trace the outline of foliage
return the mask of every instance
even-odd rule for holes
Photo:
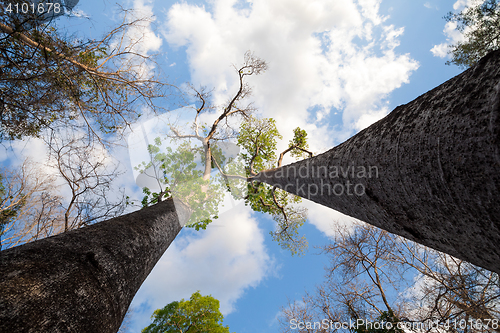
[[[499,49],[500,45],[500,8],[497,0],[486,0],[482,3],[471,7],[466,7],[461,13],[448,13],[445,19],[449,22],[453,22],[457,24],[457,29],[464,34],[464,41],[462,41],[450,46],[451,50],[449,52],[452,56],[452,60],[448,61],[447,64],[454,64],[465,68],[470,67],[476,63],[489,52]]]
[[[283,139],[276,127],[275,120],[270,118],[258,119],[252,117],[245,121],[241,124],[238,136],[238,144],[244,151],[241,156],[248,169],[247,174],[249,176],[257,173],[263,170],[271,168],[276,158],[276,154],[277,144],[276,139]]]
[[[263,183],[251,181],[251,177],[276,165],[276,156],[277,140],[282,138],[276,127],[274,119],[267,118],[259,119],[251,117],[242,123],[237,136],[237,142],[242,151],[235,160],[226,158],[222,149],[215,143],[210,146],[212,156],[211,169],[221,168],[204,181],[203,147],[193,147],[188,139],[184,141],[174,150],[170,147],[162,147],[161,139],[156,137],[154,145],[149,145],[148,150],[151,157],[149,163],[144,162],[134,169],[155,179],[159,188],[159,192],[152,191],[148,188],[143,188],[144,196],[142,203],[143,207],[172,196],[185,202],[191,207],[192,215],[186,226],[196,228],[196,230],[203,229],[218,216],[218,207],[224,195],[224,189],[231,192],[235,199],[241,199],[255,211],[270,214],[276,223],[276,230],[269,233],[283,248],[289,250],[292,254],[303,253],[308,244],[304,237],[299,236],[299,229],[306,220],[306,210],[296,205],[301,202],[301,198]],[[293,145],[307,146],[306,133],[297,127]],[[247,170],[245,176],[230,178],[243,169]],[[298,159],[302,154],[296,154]]]
[[[145,195],[142,200],[143,207],[156,203],[172,196],[188,204],[191,209],[191,216],[187,223],[187,227],[192,227],[197,230],[206,228],[213,218],[217,218],[217,207],[222,198],[222,186],[217,182],[212,182],[203,179],[203,170],[199,170],[199,163],[196,163],[196,159],[204,152],[198,147],[193,147],[189,141],[185,141],[180,144],[175,151],[170,147],[162,147],[162,143],[160,138],[156,138],[155,143],[148,146],[148,151],[152,160],[148,163],[144,162],[135,169],[144,174],[149,175],[157,181],[161,192],[153,192],[148,188],[142,189]]]
[[[309,149],[309,146],[307,142],[307,132],[298,127],[294,129],[294,135],[293,139],[289,141],[289,146],[292,150],[290,155],[298,159],[302,158],[306,158],[308,154],[307,149]]]
[[[76,127],[75,119],[81,119],[90,133],[97,135],[121,130],[140,115],[137,111],[140,105],[145,104],[154,107],[153,100],[164,95],[162,90],[165,85],[153,78],[143,77],[137,70],[137,65],[153,61],[147,57],[134,52],[135,42],[126,45],[126,32],[142,20],[129,20],[125,12],[123,23],[108,33],[101,40],[88,40],[75,36],[65,36],[49,22],[7,14],[0,4],[0,92],[0,140],[21,138],[25,136],[38,136],[43,128],[65,126],[69,122]]]
[[[245,198],[245,204],[250,206],[255,211],[271,214],[277,225],[275,231],[270,232],[271,236],[285,249],[290,250],[291,254],[302,253],[308,245],[304,237],[299,236],[299,229],[306,220],[306,209],[295,206],[301,202],[301,198],[282,190],[271,187],[267,184],[250,181],[247,185],[248,194]],[[242,123],[238,136],[238,145],[242,147],[244,151],[241,155],[247,169],[247,176],[251,177],[262,171],[273,167],[276,163],[276,139],[283,139],[276,127],[275,120],[270,118],[257,119],[251,118],[247,121]],[[297,145],[307,148],[306,132],[297,127],[294,138],[290,143],[290,147]],[[299,158],[303,155],[299,153],[294,156]]]
[[[216,333],[229,333],[229,326],[222,326],[223,316],[219,310],[219,301],[211,296],[201,296],[199,291],[192,294],[189,300],[174,301],[163,308],[155,310],[152,318],[154,322],[142,330],[142,333],[158,333],[171,332],[194,333],[203,333],[207,332]]]
[[[270,118],[256,118],[252,113],[256,110],[246,100],[252,91],[244,79],[248,76],[261,73],[268,67],[264,61],[256,57],[250,52],[245,52],[243,65],[239,68],[235,68],[239,79],[239,90],[223,107],[217,107],[210,104],[211,95],[203,87],[199,90],[189,87],[194,91],[193,95],[197,100],[194,107],[196,114],[191,125],[192,132],[186,134],[173,124],[167,137],[178,146],[175,151],[171,147],[162,148],[160,138],[155,139],[155,144],[149,146],[150,162],[144,162],[135,169],[156,180],[159,192],[152,191],[148,188],[143,189],[145,195],[142,201],[143,206],[156,202],[170,196],[181,200],[191,208],[192,214],[188,225],[197,229],[204,228],[218,215],[218,207],[224,196],[224,189],[230,191],[233,198],[242,200],[255,211],[270,214],[276,222],[276,230],[271,232],[272,237],[285,249],[290,250],[292,254],[303,252],[307,246],[306,239],[297,232],[306,220],[306,209],[296,206],[302,199],[286,192],[252,180],[259,172],[281,165],[284,155],[289,152],[297,159],[313,155],[308,151],[307,133],[298,127],[294,131],[294,136],[286,150],[277,155],[277,140],[282,138],[276,127],[275,120]],[[222,146],[230,139],[236,139],[240,152],[237,157],[226,156]],[[200,115],[215,110],[219,115],[211,125],[200,123]],[[228,119],[240,120],[239,128],[235,127]],[[191,140],[198,141],[199,145],[195,148],[191,144]]]

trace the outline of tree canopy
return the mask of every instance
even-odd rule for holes
[[[277,154],[277,141],[283,138],[278,130],[274,119],[257,117],[252,103],[248,101],[251,90],[245,79],[249,76],[262,73],[268,67],[264,61],[249,51],[245,53],[243,65],[235,68],[239,81],[238,91],[222,106],[211,105],[211,95],[205,88],[197,89],[190,87],[197,103],[192,107],[195,112],[193,121],[185,128],[181,128],[176,124],[171,124],[169,129],[165,130],[164,138],[157,138],[148,147],[151,161],[145,161],[135,168],[142,174],[152,178],[157,182],[157,192],[145,187],[142,203],[144,207],[170,196],[182,201],[190,206],[192,213],[187,225],[202,230],[219,215],[218,208],[223,199],[225,191],[229,191],[234,199],[243,201],[255,211],[271,214],[277,225],[275,231],[271,231],[272,237],[285,249],[290,250],[292,254],[303,252],[307,246],[305,238],[299,235],[299,228],[306,220],[306,209],[298,206],[301,200],[299,197],[253,179],[261,171],[281,166],[284,156],[288,153],[297,159],[313,155],[308,149],[307,132],[297,127],[286,149]],[[207,124],[200,121],[201,114],[213,112],[216,117],[212,124]],[[232,140],[236,142],[238,153],[231,156],[227,152]],[[164,141],[173,145],[164,147]]]
[[[450,52],[452,59],[446,64],[454,64],[466,68],[472,66],[488,53],[495,50],[499,49],[500,45],[500,8],[498,5],[498,0],[486,0],[483,2],[472,7],[467,7],[459,13],[454,13],[450,12],[445,18],[448,22],[453,22],[457,24],[457,29],[464,34],[464,40],[450,46]]]
[[[193,293],[189,300],[174,301],[161,309],[157,309],[152,316],[153,322],[148,326],[142,330],[142,333],[164,333],[168,332],[191,333],[229,333],[229,327],[222,324],[223,316],[219,310],[219,301],[211,296],[202,296],[198,290],[197,292]]]
[[[0,5],[0,97],[0,140],[21,138],[25,136],[38,136],[41,130],[50,126],[76,124],[75,119],[79,119],[89,131],[95,134],[100,133],[101,139],[104,134],[122,129],[139,116],[139,105],[146,105],[156,110],[155,100],[165,95],[163,90],[167,85],[149,74],[145,75],[141,69],[152,65],[152,58],[136,51],[136,46],[141,40],[130,41],[127,37],[128,29],[147,19],[132,19],[127,11],[124,11],[122,23],[97,40],[78,36],[65,36],[61,29],[57,29],[53,21],[40,20],[29,15],[12,15],[7,10],[5,3]]]

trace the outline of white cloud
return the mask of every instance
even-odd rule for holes
[[[362,9],[362,12],[363,16],[370,20],[375,24],[377,25],[381,23],[387,19],[387,17],[383,17],[379,16],[378,11],[379,13],[379,7],[382,0],[359,0],[358,2]]]
[[[448,52],[450,45],[455,44],[464,40],[464,37],[462,33],[456,29],[457,27],[456,22],[447,22],[443,31],[443,33],[446,37],[446,42],[436,45],[430,50],[434,56],[442,58],[449,56]]]
[[[284,137],[284,145],[291,137],[292,129],[299,126],[309,131],[312,150],[318,150],[330,147],[335,143],[331,132],[342,133],[336,137],[342,137],[369,124],[368,120],[388,112],[382,100],[395,89],[408,81],[409,76],[419,65],[407,55],[398,55],[394,51],[404,30],[384,23],[388,19],[379,14],[379,0],[367,0],[334,2],[326,0],[304,1],[300,0],[250,1],[244,9],[236,9],[236,0],[214,0],[209,10],[202,6],[190,5],[184,2],[175,4],[168,12],[165,35],[166,40],[172,45],[186,47],[191,70],[192,81],[197,85],[215,87],[215,101],[221,103],[236,91],[237,78],[230,64],[240,64],[245,51],[249,49],[268,62],[269,69],[264,75],[250,79],[254,89],[254,98],[264,116],[275,118]],[[343,112],[344,127],[339,131],[333,131],[333,124],[327,122],[330,110]],[[371,116],[359,121],[366,114]]]
[[[133,18],[148,18],[147,20],[138,25],[136,25],[132,28],[128,30],[128,37],[133,41],[138,41],[139,43],[135,46],[134,50],[144,55],[146,55],[151,52],[158,51],[160,48],[163,40],[153,32],[152,25],[154,21],[153,14],[153,8],[152,6],[153,0],[135,0],[133,7]]]
[[[242,205],[237,208],[221,215],[219,219],[210,224],[206,230],[195,233],[186,232],[181,234],[170,246],[164,255],[157,264],[137,294],[132,304],[136,311],[134,315],[134,324],[138,332],[150,322],[150,316],[155,309],[160,308],[175,300],[188,299],[193,292],[199,289],[202,295],[210,294],[220,301],[221,313],[227,314],[233,311],[235,301],[242,296],[247,288],[257,286],[274,268],[274,263],[267,253],[264,243],[264,236],[250,210],[246,206]],[[139,307],[144,310],[139,314]]]
[[[153,14],[153,0],[134,0],[132,6],[132,10],[126,13],[126,23],[131,25],[127,27],[123,35],[117,35],[114,39],[111,48],[116,52],[129,52],[145,56],[150,56],[152,52],[157,52],[160,48],[162,44],[162,38],[153,31],[157,29],[154,26],[155,18]],[[151,76],[154,66],[152,62],[146,62],[140,57],[131,55],[128,57],[122,57],[120,65],[123,66],[124,64],[137,73],[140,78],[146,78]]]
[[[89,15],[82,10],[81,9],[73,10],[75,9],[71,10],[70,15],[75,17],[82,18],[90,18],[90,15]]]
[[[457,0],[453,5],[453,9],[456,11],[460,11],[464,9],[465,7],[469,7],[474,6],[480,4],[484,2],[484,0]]]
[[[442,43],[437,45],[436,45],[430,50],[433,55],[437,57],[444,58],[448,55],[449,45],[448,43]]]
[[[389,112],[388,108],[384,108],[382,109],[361,115],[355,124],[355,128],[360,129],[360,130],[367,127],[381,119],[386,116]]]
[[[356,223],[364,223],[364,222],[334,210],[330,208],[316,203],[307,199],[303,199],[301,206],[308,208],[308,222],[314,225],[317,229],[323,233],[328,237],[334,237],[336,233],[338,227],[345,227],[350,228]]]
[[[437,5],[433,4],[430,2],[426,2],[425,4],[424,2],[424,7],[428,8],[429,9],[433,9],[437,10],[440,8]]]

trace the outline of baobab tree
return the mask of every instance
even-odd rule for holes
[[[255,179],[308,199],[393,233],[495,272],[500,273],[500,157],[500,51],[490,53],[471,68],[407,104],[399,106],[388,115],[343,143],[320,155],[279,168],[261,172]]]
[[[171,199],[149,207],[126,215],[5,250],[0,252],[0,332],[97,332],[116,333],[135,294],[156,263],[182,228],[181,223],[190,217],[180,204],[175,207]]]

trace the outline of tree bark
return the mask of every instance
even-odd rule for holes
[[[154,266],[182,228],[180,221],[185,221],[187,212],[179,202],[174,206],[173,200],[166,200],[155,205],[132,213],[82,228],[40,240],[0,252],[0,332],[89,332],[116,333],[135,294]]]
[[[498,273],[500,273],[500,101],[500,50],[489,54],[473,67],[405,105],[399,106],[384,118],[354,136],[345,142],[318,156],[279,168],[263,172],[253,179],[280,187],[285,190],[409,239]]]

